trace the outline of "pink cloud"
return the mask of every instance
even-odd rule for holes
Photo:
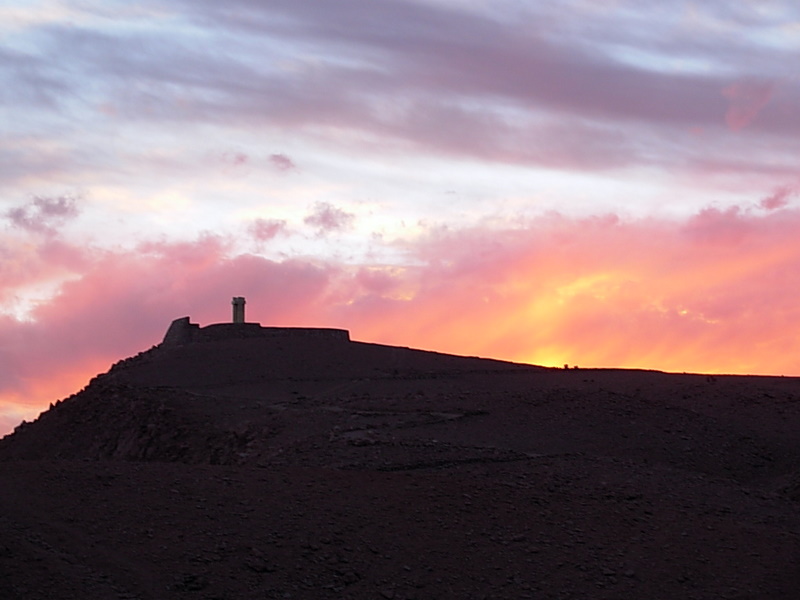
[[[33,287],[82,272],[91,261],[86,249],[69,243],[54,235],[44,235],[34,242],[26,233],[18,234],[12,233],[0,239],[0,304],[7,302],[14,297],[18,289],[26,287]]]
[[[759,206],[766,210],[776,210],[787,207],[790,198],[798,193],[798,189],[790,186],[780,186],[773,193],[761,200]]]
[[[317,202],[314,205],[311,213],[304,218],[304,223],[317,229],[317,235],[323,235],[329,232],[341,230],[348,228],[352,223],[354,219],[354,215],[332,205],[326,202]]]
[[[725,210],[720,210],[716,208],[707,208],[702,210],[697,214],[689,219],[683,230],[693,241],[706,244],[717,244],[728,246],[739,244],[754,228],[754,224],[736,205]]]
[[[722,92],[729,101],[729,107],[725,116],[726,123],[731,130],[737,131],[746,127],[756,118],[773,96],[775,89],[775,84],[771,82],[754,82],[740,82],[724,88]]]
[[[281,234],[286,232],[287,225],[285,220],[269,219],[257,218],[252,222],[248,228],[249,233],[258,241],[262,242],[270,240]]]
[[[391,269],[383,268],[374,268],[362,267],[356,273],[354,277],[354,282],[369,294],[375,294],[381,296],[387,295],[391,296],[401,282],[396,275]]]

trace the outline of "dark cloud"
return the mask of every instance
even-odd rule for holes
[[[262,11],[245,2],[238,3],[249,16],[247,26],[230,11],[218,11],[206,2],[201,12],[191,11],[197,18],[227,21],[230,27],[268,32],[300,46],[327,44],[354,66],[342,67],[340,61],[318,61],[306,83],[326,88],[325,102],[352,99],[363,102],[377,94],[413,99],[419,105],[429,95],[468,99],[482,98],[509,102],[526,111],[544,109],[606,119],[638,119],[675,124],[708,123],[726,112],[718,91],[729,81],[706,70],[702,75],[672,69],[660,70],[617,60],[611,50],[640,47],[667,62],[679,55],[687,60],[707,58],[713,46],[693,41],[693,26],[655,39],[651,30],[645,38],[640,32],[640,21],[664,12],[655,6],[595,19],[600,13],[585,10],[537,8],[522,12],[517,20],[501,20],[476,12],[415,2],[347,0],[328,7],[310,1],[273,2]],[[721,38],[716,40],[712,52],[740,58],[735,62],[747,77],[747,67],[766,53]],[[293,107],[302,110],[314,96],[306,95],[300,85]],[[567,24],[576,18],[593,25],[588,36]],[[559,28],[559,36],[547,35],[548,25]]]
[[[287,156],[283,154],[272,154],[269,158],[269,162],[274,169],[285,172],[293,170],[297,168],[293,161]]]
[[[33,205],[44,218],[70,218],[78,215],[78,210],[75,197],[61,196],[56,198],[37,197],[32,200]]]
[[[57,233],[57,228],[78,215],[79,211],[76,198],[69,196],[60,196],[55,198],[43,197],[36,197],[26,205],[12,208],[4,213],[13,226],[31,232],[50,236]]]
[[[354,222],[354,215],[325,202],[319,202],[314,205],[311,213],[304,218],[304,223],[317,229],[317,235],[323,235],[329,232],[347,229]]]

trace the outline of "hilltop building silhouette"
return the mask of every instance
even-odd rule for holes
[[[233,323],[245,323],[245,306],[246,302],[244,297],[232,297],[232,305],[233,309],[232,320]]]
[[[189,344],[230,339],[255,338],[293,337],[311,337],[350,342],[349,330],[329,328],[277,327],[265,327],[257,322],[250,323],[245,321],[245,307],[246,301],[244,297],[237,296],[232,298],[232,322],[211,324],[203,327],[196,323],[192,323],[189,316],[182,317],[172,321],[161,344],[162,347],[171,347]]]

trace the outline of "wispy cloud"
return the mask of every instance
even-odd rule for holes
[[[89,20],[76,27],[41,25],[36,33],[74,68],[58,70],[32,52],[30,69],[6,71],[8,88],[24,87],[57,100],[61,113],[83,121],[100,106],[113,109],[111,123],[146,123],[177,128],[202,123],[222,128],[263,127],[334,138],[351,131],[355,139],[368,135],[416,145],[428,152],[562,168],[593,164],[634,164],[659,154],[667,131],[703,127],[716,130],[726,122],[733,129],[756,127],[782,136],[800,133],[799,88],[786,60],[776,60],[777,48],[760,46],[744,35],[733,40],[699,21],[691,27],[704,27],[705,44],[695,41],[680,23],[666,17],[675,9],[652,6],[605,11],[583,11],[570,6],[527,8],[510,21],[448,5],[420,2],[347,0],[333,8],[314,2],[226,3],[225,10],[210,2],[176,3],[170,18],[202,28],[212,40],[225,45],[227,52],[211,54],[190,40],[161,34],[162,21],[153,14],[153,29],[132,26],[122,35],[110,34]],[[742,18],[716,2],[702,11],[736,30]],[[756,118],[773,96],[777,81],[784,82],[784,102],[766,118]],[[642,23],[665,19],[668,35],[642,40]],[[269,160],[278,169],[290,169],[293,159],[274,153]],[[95,83],[78,94],[76,69]],[[759,24],[761,17],[755,12],[747,18]],[[253,61],[254,52],[269,59]],[[671,152],[690,152],[670,145]],[[666,68],[678,62],[685,68]]]
[[[771,194],[765,197],[760,201],[759,206],[766,210],[776,210],[788,206],[790,198],[798,194],[798,188],[791,186],[780,186]]]

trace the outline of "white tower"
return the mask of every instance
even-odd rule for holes
[[[245,304],[246,302],[244,297],[232,297],[233,314],[232,319],[233,323],[245,323]]]

